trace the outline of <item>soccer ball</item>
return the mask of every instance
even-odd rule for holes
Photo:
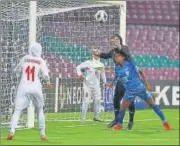
[[[106,22],[108,18],[108,17],[107,13],[103,10],[99,10],[95,15],[95,18],[97,22]]]

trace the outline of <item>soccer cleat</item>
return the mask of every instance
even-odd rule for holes
[[[46,136],[41,136],[41,140],[43,141],[48,139],[47,138]]]
[[[124,127],[123,126],[118,124],[114,126],[113,130],[116,131],[120,130]]]
[[[116,120],[114,120],[106,126],[109,128],[110,128],[114,127],[117,123]]]
[[[133,124],[132,122],[129,122],[127,128],[127,130],[132,130]]]
[[[172,130],[172,129],[169,123],[168,122],[164,122],[163,124],[164,128],[168,131]]]
[[[10,134],[7,136],[7,140],[12,140],[14,137],[14,135]]]
[[[103,121],[97,118],[93,118],[94,121],[102,122]]]

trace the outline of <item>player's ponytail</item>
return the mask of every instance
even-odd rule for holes
[[[42,53],[42,47],[39,43],[35,43],[31,45],[30,44],[29,50],[29,54],[33,56],[40,57],[41,57]]]

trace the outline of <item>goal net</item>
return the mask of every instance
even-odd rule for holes
[[[36,33],[36,41],[43,45],[43,56],[47,61],[50,71],[51,81],[53,84],[53,89],[44,89],[46,121],[76,120],[80,120],[81,114],[81,107],[83,94],[82,93],[82,81],[77,79],[76,70],[76,66],[82,62],[91,59],[91,50],[95,48],[100,48],[102,52],[107,52],[109,49],[109,40],[112,35],[120,33],[120,7],[105,4],[89,3],[88,0],[41,0],[37,2]],[[8,125],[13,111],[15,94],[20,77],[15,75],[13,72],[14,67],[16,66],[20,58],[27,53],[29,44],[30,44],[29,34],[32,28],[29,27],[30,19],[30,10],[29,8],[30,2],[23,0],[0,0],[1,26],[1,62],[1,105],[2,125]],[[110,120],[113,118],[112,107],[113,89],[109,89],[102,86],[101,112],[100,117],[105,120]],[[94,17],[94,16],[98,10],[105,10],[108,15],[108,20],[103,23],[97,22]],[[111,60],[100,60],[106,65],[106,75],[108,79],[112,79],[113,75],[113,69],[114,65]],[[93,99],[92,99],[88,109],[87,120],[93,120]],[[21,116],[20,125],[25,127],[28,119],[27,114],[27,110],[25,110]]]

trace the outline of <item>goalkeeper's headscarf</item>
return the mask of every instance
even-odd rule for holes
[[[30,45],[29,50],[29,54],[35,57],[41,57],[42,53],[42,46],[38,43],[32,43],[34,44]]]

